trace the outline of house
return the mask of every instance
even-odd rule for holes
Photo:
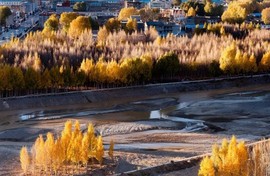
[[[181,26],[179,24],[167,22],[157,21],[150,21],[145,23],[145,30],[147,30],[151,27],[154,27],[156,29],[160,36],[165,37],[169,34],[172,33],[170,34],[177,35],[175,36],[181,35],[182,31],[181,30]]]
[[[206,23],[213,23],[211,24],[221,22],[221,18],[220,17],[200,16],[196,16],[194,17],[189,17],[185,18],[185,20],[183,22],[187,31],[193,31],[196,27],[196,25],[199,25],[201,27]]]
[[[137,23],[137,30],[140,31],[144,31],[145,30],[145,26],[141,19],[140,15],[133,15],[129,17],[132,19],[136,19]],[[123,27],[126,26],[128,20],[122,20],[121,23],[122,28]]]
[[[141,2],[138,0],[125,0],[124,4],[125,8],[132,7],[137,8],[135,9],[140,9],[144,7],[145,3]]]
[[[154,8],[163,9],[167,9],[171,8],[172,2],[171,4],[171,0],[151,0],[148,4],[149,8]]]

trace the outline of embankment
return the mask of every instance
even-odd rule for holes
[[[97,102],[101,101],[105,101],[117,99],[133,98],[134,97],[138,98],[148,96],[152,96],[171,93],[175,93],[189,91],[206,90],[226,88],[235,87],[241,87],[245,86],[254,85],[265,84],[270,83],[270,74],[263,74],[265,75],[245,76],[213,79],[193,81],[176,82],[172,83],[156,84],[152,84],[140,86],[136,86],[121,88],[117,88],[97,90],[80,91],[64,93],[53,94],[37,95],[32,95],[17,97],[8,98],[4,98],[0,99],[0,111],[9,110],[13,110],[33,108],[37,108],[59,106],[69,105],[76,104],[85,104]]]

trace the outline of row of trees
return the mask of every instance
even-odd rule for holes
[[[264,176],[269,174],[270,148],[270,140],[263,140],[258,142],[254,144],[248,148],[243,141],[238,143],[234,135],[229,142],[225,139],[223,139],[221,146],[213,145],[212,149],[212,153],[211,157],[206,157],[201,161],[198,176],[257,176]]]
[[[127,33],[115,26],[119,26],[119,20],[115,19],[109,20],[104,27],[99,30],[97,40],[92,36],[92,32],[88,28],[89,18],[79,16],[73,13],[67,13],[61,15],[59,19],[55,16],[49,17],[48,23],[57,25],[44,25],[46,26],[43,32],[37,32],[28,34],[24,40],[14,39],[0,47],[0,70],[2,79],[0,79],[0,88],[1,94],[15,94],[26,88],[27,93],[32,93],[39,89],[57,89],[62,88],[71,89],[81,87],[97,86],[98,87],[131,85],[157,81],[163,81],[180,80],[184,78],[201,78],[221,75],[222,71],[227,74],[242,74],[269,71],[269,64],[267,60],[269,49],[269,37],[270,32],[266,30],[257,30],[254,24],[244,24],[240,25],[240,29],[234,25],[224,24],[206,24],[203,30],[208,31],[200,35],[196,35],[191,38],[186,36],[178,37],[171,35],[163,38],[158,36],[157,30],[151,28],[145,32],[137,32]],[[243,37],[236,39],[229,34],[237,32],[243,30]],[[234,43],[235,54],[226,54],[230,49],[226,48],[232,43]],[[226,64],[229,58],[231,65]]]
[[[73,129],[71,121],[67,121],[63,130],[58,138],[55,138],[52,133],[48,132],[46,140],[45,141],[42,135],[37,138],[31,149],[30,155],[26,147],[22,147],[20,154],[20,158],[21,164],[22,169],[25,174],[30,173],[37,175],[47,175],[69,173],[71,169],[74,175],[76,173],[81,173],[81,166],[85,167],[84,172],[87,172],[88,165],[92,163],[92,165],[96,159],[101,165],[103,163],[104,151],[102,136],[96,136],[94,128],[92,124],[89,124],[86,132],[83,134],[80,128],[80,123],[76,121]],[[108,154],[113,160],[113,141],[111,141]]]

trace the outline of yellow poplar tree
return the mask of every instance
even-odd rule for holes
[[[98,160],[101,165],[103,161],[104,151],[103,143],[102,136],[98,136],[97,141],[96,156],[95,156],[97,160]]]
[[[209,157],[205,157],[202,161],[200,165],[200,169],[198,175],[199,176],[215,176],[215,171],[213,162]]]
[[[64,151],[64,155],[65,161],[68,161],[68,148],[71,140],[72,132],[72,123],[70,120],[66,122],[65,125],[64,129],[61,134],[61,143]]]
[[[45,144],[45,150],[46,158],[45,156],[46,160],[46,164],[49,168],[50,170],[51,168],[52,163],[52,159],[54,152],[53,154],[54,150],[54,137],[52,133],[50,132],[47,133],[47,138]]]
[[[220,61],[219,59],[220,65],[220,69],[227,73],[231,73],[231,74],[235,73],[235,67],[236,63],[235,58],[237,50],[236,44],[234,43],[233,42],[230,46],[226,47],[224,51],[221,54]]]
[[[192,7],[191,6],[188,10],[187,15],[188,17],[192,17],[196,16],[196,12],[194,8]]]
[[[259,64],[259,70],[261,71],[265,71],[263,72],[268,71],[270,70],[270,52],[266,52],[263,56]]]
[[[89,157],[88,156],[90,141],[89,137],[86,132],[83,136],[81,148],[81,160],[84,165],[85,165],[85,166],[87,170],[87,165]]]
[[[250,65],[250,69],[249,70],[254,73],[256,73],[258,69],[255,56],[253,55],[255,54],[252,54],[249,59]]]
[[[20,157],[21,167],[24,173],[26,174],[29,168],[30,164],[30,158],[26,147],[25,146],[23,147],[22,148],[20,152]]]
[[[80,160],[80,155],[82,139],[82,134],[80,128],[80,124],[78,120],[76,120],[75,125],[74,131],[72,133],[71,139],[68,148],[68,160],[76,164],[78,164]]]
[[[109,149],[108,154],[111,158],[112,159],[113,159],[114,151],[114,142],[112,139],[110,142],[110,145]]]
[[[70,25],[68,32],[69,36],[73,37],[71,38],[76,38],[80,36],[84,31],[89,31],[91,29],[91,25],[89,19],[89,17],[79,16],[71,22]]]
[[[200,165],[200,169],[198,175],[201,176],[208,176],[212,175],[214,176],[218,175],[223,176],[247,176],[248,174],[248,152],[244,142],[241,142],[237,144],[236,138],[234,135],[228,144],[227,140],[223,140],[222,144],[220,148],[216,145],[213,146],[212,150],[212,154],[211,158],[207,157],[203,159]]]
[[[45,157],[46,156],[45,149],[45,143],[42,135],[39,135],[39,137],[36,141],[34,145],[35,151],[35,161],[37,165],[41,170],[43,168],[44,170],[46,166]]]
[[[108,38],[109,33],[105,26],[104,26],[100,28],[99,27],[98,35],[97,33],[97,38],[98,46],[104,46],[106,42],[107,36]]]
[[[54,144],[53,150],[52,161],[52,166],[56,176],[58,171],[63,165],[63,163],[65,159],[65,155],[63,146],[61,142],[61,139],[57,139]]]
[[[88,157],[90,158],[94,158],[96,155],[97,142],[97,138],[95,136],[93,124],[90,123],[88,126],[87,133],[88,137],[90,141],[88,153]]]

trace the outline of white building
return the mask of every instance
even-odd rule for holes
[[[149,7],[152,8],[167,9],[171,8],[172,5],[171,0],[151,0],[149,3]]]

